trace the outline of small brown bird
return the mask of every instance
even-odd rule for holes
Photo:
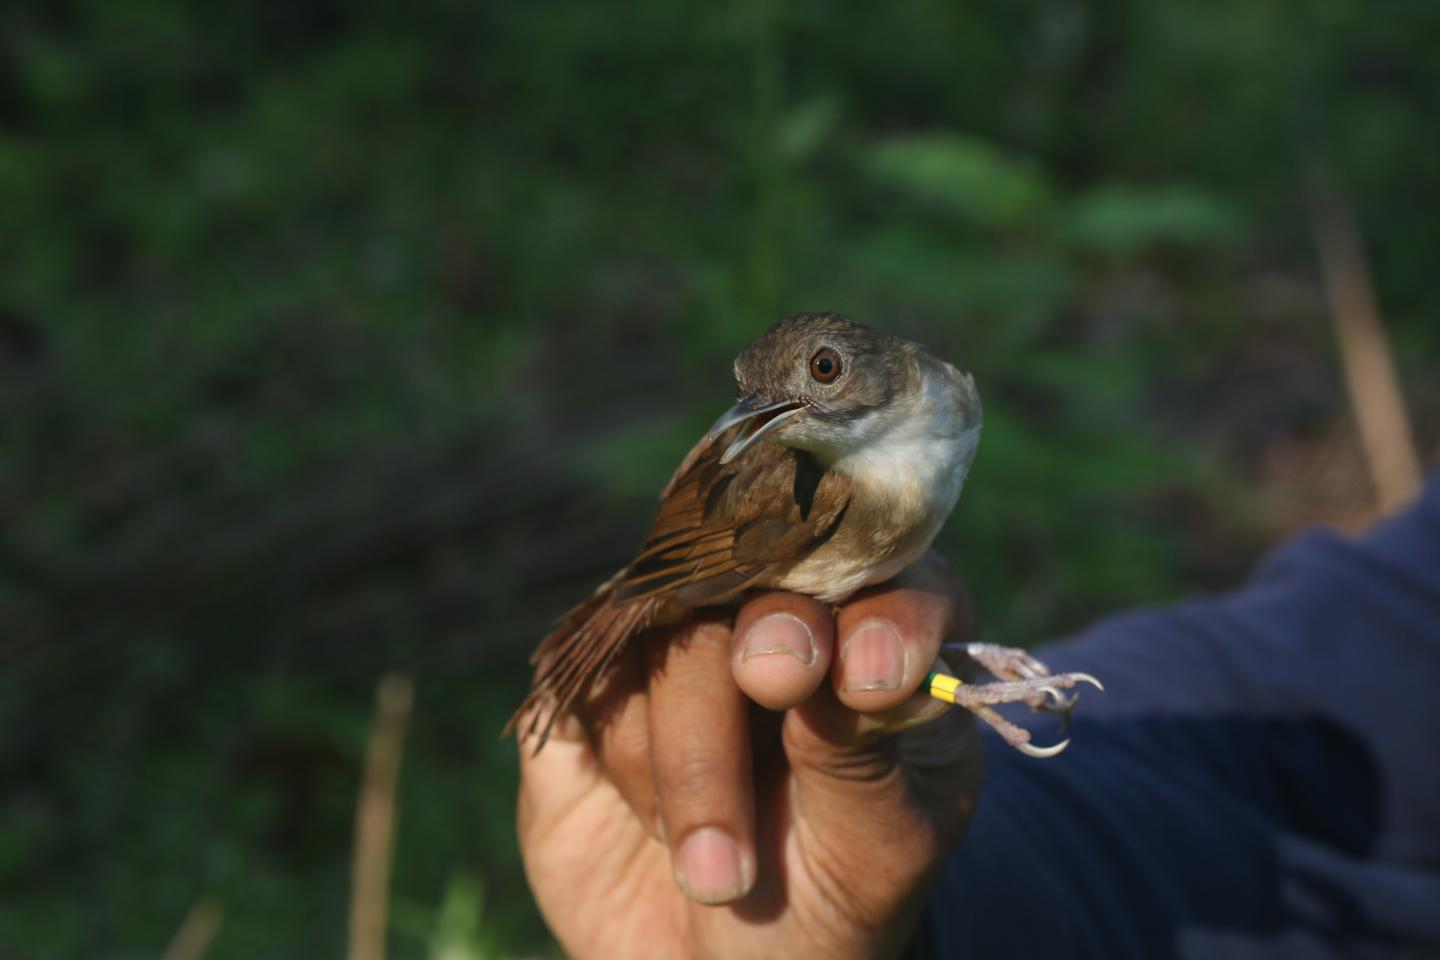
[[[661,507],[636,558],[563,618],[533,654],[533,688],[506,730],[531,717],[521,737],[539,736],[539,750],[558,715],[586,693],[628,641],[649,628],[679,623],[696,607],[735,603],[751,588],[783,589],[835,604],[861,588],[887,580],[921,557],[957,502],[981,432],[981,404],[972,378],[915,343],[877,332],[833,312],[787,316],[746,347],[733,364],[740,397],[689,453],[661,494]],[[1013,701],[1066,710],[1074,703],[1058,690],[1095,679],[1082,674],[1053,675],[1022,651],[971,643],[963,652],[1006,682],[960,686],[953,677],[931,674],[930,693],[968,708],[996,727],[1011,744],[1037,757],[1055,754],[1066,744],[1042,749],[1029,745],[1029,733],[1001,718],[989,705]]]

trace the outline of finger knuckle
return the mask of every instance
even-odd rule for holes
[[[722,780],[726,772],[726,767],[717,756],[697,751],[686,751],[656,762],[655,776],[663,792],[670,798],[691,801],[713,794],[716,783]]]

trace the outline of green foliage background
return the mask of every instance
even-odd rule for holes
[[[524,655],[551,619],[626,556],[667,473],[730,395],[729,356],[783,313],[827,307],[923,340],[976,375],[987,404],[986,434],[968,491],[939,545],[974,589],[987,637],[1026,644],[1076,628],[1102,612],[1234,582],[1310,479],[1267,482],[1266,452],[1344,428],[1344,406],[1313,262],[1299,171],[1316,162],[1333,170],[1356,206],[1425,449],[1435,449],[1440,312],[1431,291],[1440,176],[1440,9],[1426,2],[1175,0],[1094,5],[1072,0],[666,3],[398,3],[186,4],[169,0],[77,0],[0,9],[0,871],[0,955],[19,957],[155,956],[198,898],[226,907],[213,958],[335,956],[343,948],[353,805],[377,676],[391,668],[415,675],[418,701],[404,762],[394,886],[394,956],[485,956],[548,949],[521,877],[513,837],[514,748],[495,734],[524,689]]]

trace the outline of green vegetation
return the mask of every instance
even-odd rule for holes
[[[988,422],[972,482],[940,545],[974,590],[987,638],[1029,644],[1109,611],[1232,582],[1275,531],[1304,519],[1314,473],[1274,468],[1272,450],[1323,447],[1346,423],[1300,184],[1307,163],[1332,168],[1357,210],[1425,449],[1436,449],[1440,307],[1433,296],[1434,212],[1440,205],[1440,74],[1433,3],[1136,2],[638,3],[179,4],[169,0],[13,4],[0,14],[0,880],[0,956],[155,957],[197,900],[224,906],[211,958],[339,956],[345,937],[354,802],[378,676],[395,668],[416,678],[416,704],[401,775],[390,945],[396,957],[492,957],[547,949],[513,849],[514,747],[495,736],[525,687],[524,656],[549,621],[627,555],[670,468],[730,396],[729,357],[781,313],[829,307],[922,340],[977,374]]]

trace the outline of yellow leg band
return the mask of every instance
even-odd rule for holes
[[[928,692],[931,696],[946,702],[955,703],[956,692],[963,681],[953,676],[932,672],[927,675],[925,683]]]

